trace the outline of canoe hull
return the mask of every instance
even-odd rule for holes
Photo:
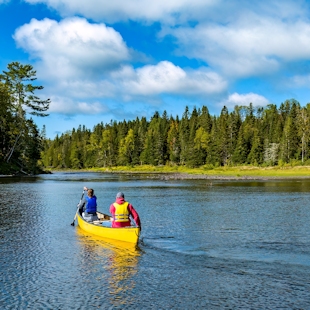
[[[140,228],[136,227],[115,228],[105,227],[100,224],[95,224],[87,222],[86,222],[78,212],[77,217],[78,224],[82,230],[91,234],[99,236],[110,239],[118,240],[132,243],[137,244],[139,239],[140,232]],[[103,215],[103,214],[98,212],[98,215]]]

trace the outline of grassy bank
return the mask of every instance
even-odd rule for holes
[[[267,178],[272,177],[286,178],[301,177],[310,177],[310,166],[302,166],[266,167],[241,166],[237,167],[208,167],[190,168],[182,166],[155,166],[143,165],[141,166],[136,166],[132,167],[122,166],[110,168],[96,168],[90,169],[91,171],[110,172],[114,172],[119,173],[123,172],[138,173],[152,173],[175,174],[202,175],[212,177],[212,176],[216,177],[223,176],[236,178],[249,177],[263,177]]]

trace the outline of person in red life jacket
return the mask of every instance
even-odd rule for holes
[[[87,196],[84,196],[84,200],[83,198],[78,205],[80,210],[80,212],[85,220],[89,222],[96,220],[98,220],[97,213],[97,199],[95,195],[94,196],[94,191],[93,189],[89,189],[86,187],[84,187],[84,191],[87,191]]]
[[[110,212],[112,215],[112,227],[115,228],[130,226],[131,226],[130,216],[132,217],[136,225],[137,226],[141,228],[141,224],[139,216],[137,212],[131,204],[125,200],[124,194],[122,192],[118,192],[116,196],[116,200],[110,207]]]

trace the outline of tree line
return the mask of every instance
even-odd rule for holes
[[[36,72],[31,65],[23,65],[18,62],[12,62],[7,66],[8,70],[0,74],[0,174],[22,173],[25,174],[36,174],[42,171],[38,163],[40,159],[44,144],[44,134],[38,128],[31,117],[29,119],[28,115],[47,116],[45,112],[49,109],[50,99],[42,100],[36,95],[36,91],[43,89],[43,86],[36,85]]]
[[[152,165],[185,165],[189,167],[197,167],[205,165],[209,167],[242,165],[246,164],[260,166],[292,164],[310,164],[309,144],[310,130],[310,103],[303,107],[296,100],[292,99],[284,102],[278,108],[274,103],[264,107],[254,108],[252,104],[248,106],[236,106],[230,113],[224,105],[219,116],[210,115],[207,106],[189,111],[187,106],[181,118],[167,115],[166,111],[161,115],[156,111],[149,121],[144,117],[128,121],[112,121],[107,124],[100,123],[94,126],[93,130],[88,129],[84,126],[80,126],[53,139],[46,139],[44,143],[44,149],[41,154],[43,167],[77,169],[96,167],[130,166],[147,164]]]

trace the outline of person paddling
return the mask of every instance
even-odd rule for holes
[[[84,197],[80,202],[78,205],[80,212],[85,220],[89,222],[93,221],[98,220],[97,213],[97,199],[95,195],[94,196],[94,191],[93,189],[89,189],[86,187],[84,187],[84,191],[87,191],[87,196],[84,196]]]
[[[118,192],[116,196],[116,200],[110,207],[110,212],[112,215],[112,227],[115,228],[130,226],[131,226],[130,216],[132,217],[137,227],[140,227],[140,231],[141,229],[141,224],[139,216],[137,212],[134,208],[129,202],[125,201],[125,197],[123,193],[122,192]]]

